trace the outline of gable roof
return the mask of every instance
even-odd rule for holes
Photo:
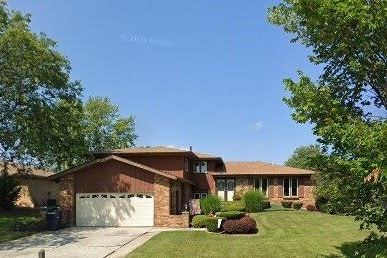
[[[225,162],[226,171],[223,173],[216,173],[215,176],[222,175],[281,175],[311,175],[316,173],[314,171],[296,168],[286,166],[282,166],[270,163],[264,162],[259,162],[255,161],[253,162]]]
[[[13,163],[12,163],[8,165],[8,172],[11,176],[12,175],[27,177],[32,177],[45,178],[54,174],[56,174],[54,172],[46,170],[30,167],[24,167],[24,168],[20,165]],[[2,171],[3,167],[3,163],[0,162],[0,171]],[[19,172],[18,168],[22,169]]]
[[[171,174],[167,173],[133,161],[113,155],[111,155],[106,157],[90,161],[83,164],[74,168],[72,168],[50,176],[48,179],[50,180],[54,180],[59,178],[68,174],[74,173],[81,170],[82,169],[97,165],[98,164],[106,162],[111,160],[115,160],[132,166],[140,168],[149,172],[163,176],[169,178],[173,180],[178,180],[195,185],[195,183],[189,180],[175,176]]]

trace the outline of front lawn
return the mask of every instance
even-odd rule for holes
[[[37,216],[34,214],[24,214],[20,215],[14,214],[8,215],[0,214],[0,243],[7,241],[12,240],[30,235],[34,232],[15,232],[10,229],[12,222],[23,217],[28,217]]]
[[[241,235],[237,236],[203,232],[204,231],[178,231],[162,232],[127,256],[130,257],[242,257],[331,257],[350,256],[354,254],[357,243],[365,238],[369,232],[362,232],[358,230],[358,223],[351,217],[329,215],[317,212],[312,212],[288,210],[271,210],[264,212],[251,214],[257,221],[259,233],[255,235]]]

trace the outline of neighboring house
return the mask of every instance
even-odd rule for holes
[[[58,199],[59,189],[59,184],[53,181],[47,180],[47,177],[53,175],[53,172],[32,168],[28,168],[23,172],[18,172],[15,166],[9,165],[9,174],[14,175],[19,182],[21,187],[21,190],[18,198],[15,204],[18,207],[38,208],[46,205],[47,198]],[[0,167],[2,169],[1,164]]]
[[[234,195],[244,190],[251,189],[259,189],[273,202],[278,202],[284,199],[299,200],[305,204],[314,203],[314,184],[312,178],[315,172],[305,170],[281,166],[260,162],[224,162],[221,157],[185,150],[162,147],[144,147],[140,148],[129,148],[94,154],[94,160],[74,168],[52,175],[49,179],[58,182],[60,186],[59,203],[62,209],[68,211],[70,224],[81,226],[151,226],[188,227],[189,219],[189,214],[184,211],[190,199],[197,198],[202,198],[209,194],[217,195],[227,201],[231,201]]]

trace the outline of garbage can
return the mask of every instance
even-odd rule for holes
[[[61,213],[57,211],[53,212],[47,212],[46,215],[47,225],[48,229],[54,231],[60,228],[61,222]]]

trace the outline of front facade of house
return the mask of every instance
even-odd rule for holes
[[[225,162],[219,157],[191,151],[161,147],[148,147],[143,148],[130,148],[95,154],[93,160],[78,167],[50,176],[49,179],[59,183],[60,191],[58,200],[62,209],[67,211],[67,219],[70,224],[80,226],[144,226],[189,227],[189,215],[186,211],[190,199],[198,199],[203,198],[209,194],[216,195],[226,201],[231,201],[249,189],[260,189],[271,202],[279,202],[285,199],[298,200],[306,204],[314,203],[314,192],[313,171],[309,171],[259,162]]]

